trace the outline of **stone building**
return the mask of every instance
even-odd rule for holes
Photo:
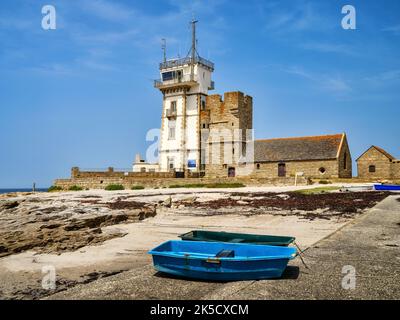
[[[256,140],[254,144],[254,176],[267,178],[282,177],[293,177],[298,173],[310,178],[352,178],[352,161],[346,134],[342,134],[304,137],[284,138],[260,140]]]
[[[206,165],[206,176],[211,177],[222,177],[247,176],[251,178],[263,178],[270,179],[295,177],[296,174],[306,178],[328,179],[331,178],[352,178],[352,159],[348,144],[346,134],[342,134],[306,137],[283,138],[258,140],[248,142],[247,147],[248,147],[247,154],[244,160],[237,159],[230,163],[224,164]],[[248,159],[252,159],[250,163]]]
[[[159,172],[159,165],[156,163],[149,163],[145,161],[147,160],[142,159],[140,154],[136,154],[134,163],[133,164],[132,168],[132,172],[143,172],[141,173],[148,172],[152,173],[156,172]]]
[[[400,179],[400,160],[398,160],[390,154],[381,148],[376,146],[372,146],[367,150],[356,160],[357,164],[358,172],[358,177],[364,179]]]

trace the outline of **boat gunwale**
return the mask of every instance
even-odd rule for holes
[[[208,256],[205,255],[201,257],[202,256],[190,255],[191,254],[186,255],[181,253],[175,253],[171,251],[155,251],[160,247],[175,240],[170,240],[161,244],[148,252],[148,254],[169,257],[188,259],[200,260],[215,259],[219,261],[237,261],[244,262],[248,261],[269,260],[275,260],[286,259],[291,260],[295,258],[298,254],[296,248],[292,247],[283,247],[267,245],[263,245],[266,247],[271,247],[284,249],[292,252],[287,255],[260,256],[250,257],[241,256],[237,257],[216,257],[212,255]],[[244,243],[239,243],[221,242],[217,243],[224,243],[229,245],[242,246],[247,246],[251,245],[259,247],[261,246],[259,245]],[[203,243],[207,244],[210,242],[205,242]],[[197,243],[201,243],[198,240]]]
[[[178,236],[180,238],[187,241],[206,242],[220,242],[240,244],[266,245],[275,246],[280,246],[284,245],[287,246],[295,242],[296,238],[291,236],[264,235],[256,234],[245,234],[234,232],[219,231],[199,230],[192,230]],[[287,241],[254,241],[234,242],[222,241],[211,239],[210,240],[199,238],[194,237],[194,232],[206,232],[211,234],[224,233],[230,235],[239,235],[237,236],[244,235],[254,237],[254,238],[259,237],[267,237],[279,239],[287,239]],[[189,234],[193,234],[193,238],[188,238]]]

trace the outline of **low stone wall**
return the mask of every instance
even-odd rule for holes
[[[114,168],[110,167],[107,171],[81,171],[78,167],[74,167],[71,171],[71,178],[74,179],[102,179],[102,178],[106,179],[110,178],[111,179],[115,179],[128,177],[129,178],[145,178],[149,179],[160,178],[174,178],[176,173],[172,171],[170,172],[139,172],[125,171],[127,172],[121,171],[114,171]]]
[[[241,183],[247,186],[259,186],[266,185],[277,186],[294,185],[295,182],[293,177],[272,179],[262,178],[143,178],[128,176],[123,176],[121,177],[82,177],[67,179],[59,179],[55,180],[54,185],[62,188],[66,190],[73,186],[77,186],[90,189],[105,189],[106,186],[112,184],[118,184],[123,185],[125,189],[130,189],[134,186],[142,186],[146,188],[163,188],[175,185],[202,184],[227,183]],[[299,177],[297,183],[299,185],[306,185],[307,183],[306,179]]]

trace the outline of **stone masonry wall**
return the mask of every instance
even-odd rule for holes
[[[101,179],[93,177],[91,178],[58,179],[54,181],[54,185],[62,188],[66,190],[73,186],[78,186],[89,189],[105,189],[106,186],[110,184],[121,184],[128,190],[132,188],[132,186],[142,186],[148,188],[166,188],[175,185],[200,184],[229,183],[242,183],[247,186],[275,185],[277,186],[294,185],[294,177],[280,178],[258,178],[252,177],[230,178],[229,179],[225,178],[220,179],[216,178],[212,179],[208,178],[186,178],[182,179],[176,178],[166,178],[152,179],[144,178],[122,177],[109,177]],[[303,178],[298,180],[298,185],[304,185],[308,182]]]
[[[400,160],[395,160],[397,161],[392,162],[391,169],[391,175],[392,179],[400,180]]]
[[[172,172],[134,172],[130,171],[124,172],[120,171],[116,171],[111,167],[106,171],[80,171],[79,167],[75,167],[71,169],[71,178],[75,179],[76,178],[86,178],[90,179],[95,178],[101,179],[104,178],[115,178],[115,179],[128,177],[135,178],[174,178],[176,173]]]
[[[320,161],[297,161],[285,162],[286,166],[286,177],[294,177],[297,172],[304,172],[304,177],[309,178],[326,179],[335,178],[339,178],[338,173],[338,162],[335,160],[324,160]],[[278,162],[274,162],[270,163],[259,163],[259,169],[257,169],[257,164],[255,164],[254,172],[254,176],[258,177],[271,178],[278,177]],[[319,173],[321,168],[325,169],[325,173]]]
[[[327,179],[336,178],[343,178],[338,176],[338,161],[334,160],[323,160],[321,161],[293,161],[285,162],[286,166],[286,177],[295,177],[295,172],[303,172],[305,178]],[[278,178],[278,166],[279,162],[267,162],[265,163],[256,163],[252,167],[250,163],[245,166],[251,169],[249,170],[239,170],[244,167],[244,165],[236,166],[237,171],[252,178],[260,178],[273,179]],[[207,172],[208,172],[208,177],[213,178],[220,178],[227,177],[229,165],[225,167],[222,165],[211,165]],[[322,168],[326,169],[323,174],[318,171]]]
[[[339,158],[338,170],[339,178],[351,178],[352,176],[352,161],[351,154],[346,136],[345,135],[342,147],[340,151]]]
[[[358,177],[365,179],[390,179],[392,176],[391,162],[386,156],[374,148],[372,148],[369,150],[359,158],[357,162],[358,172]],[[375,165],[375,172],[369,172],[369,168],[371,165]]]
[[[207,154],[207,162],[205,166],[207,177],[214,177],[218,176],[223,177],[227,176],[226,169],[224,164],[230,167],[236,167],[240,156],[244,155],[246,151],[246,130],[253,128],[252,117],[252,97],[245,95],[241,92],[228,92],[224,94],[224,99],[219,95],[209,95],[206,99],[206,110],[201,111],[201,126],[202,130],[207,129],[209,135],[206,143],[208,147]],[[236,132],[239,128],[242,132]]]

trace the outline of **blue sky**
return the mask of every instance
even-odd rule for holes
[[[190,43],[189,22],[194,14],[199,21],[198,28],[199,53],[216,64],[214,75],[217,93],[239,90],[253,96],[255,138],[267,138],[326,134],[346,132],[354,160],[372,143],[381,147],[400,158],[399,131],[400,101],[400,0],[320,0],[248,1],[208,0],[187,1],[177,0],[156,1],[108,0],[4,0],[0,5],[0,187],[30,187],[34,180],[39,186],[48,187],[56,177],[68,177],[72,166],[87,168],[130,167],[136,152],[144,153],[149,143],[144,140],[148,129],[160,127],[161,94],[152,87],[152,79],[158,78],[158,63],[161,59],[160,38],[167,38],[167,57],[186,56]],[[357,30],[343,30],[341,26],[341,8],[348,3],[356,7],[357,13]],[[57,12],[57,29],[45,31],[41,27],[41,7],[48,4],[54,5]]]

